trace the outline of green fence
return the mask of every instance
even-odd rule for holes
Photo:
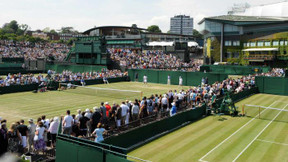
[[[261,77],[256,77],[255,80],[256,84],[259,89],[260,93],[274,94],[277,95],[288,95],[288,78],[278,77],[269,77],[259,76]]]
[[[197,86],[201,84],[201,82],[202,78],[206,78],[207,76],[209,84],[215,83],[217,81],[221,81],[227,78],[229,76],[226,74],[215,74],[211,73],[195,72],[191,72],[171,71],[151,70],[128,69],[128,73],[131,81],[135,81],[136,74],[138,74],[138,81],[141,82],[143,81],[143,77],[145,74],[148,78],[148,82],[164,84],[167,84],[167,79],[169,74],[171,79],[171,84],[176,85],[180,84],[179,83],[179,77],[181,76],[183,79],[183,85],[188,86]]]
[[[105,147],[103,144],[95,143],[95,142],[68,136],[60,134],[57,136],[57,140],[56,145],[57,145],[56,156],[56,162],[97,162],[113,162],[117,161],[122,162],[130,162],[130,161],[126,159],[126,155],[112,150],[115,147],[107,145]],[[107,147],[109,148],[104,148]]]
[[[246,75],[253,74],[257,71],[258,72],[268,72],[270,69],[270,67],[253,66],[249,66],[231,65],[204,65],[200,67],[200,71],[203,72],[204,72],[204,69],[207,72],[219,73],[231,75]]]
[[[0,87],[0,94],[12,93],[19,92],[23,92],[37,90],[38,88],[38,84],[30,84],[28,85],[14,85],[2,87]]]
[[[57,72],[58,73],[62,73],[64,69],[65,70],[68,70],[74,72],[87,72],[100,71],[104,68],[107,68],[107,66],[88,65],[69,65],[53,64],[46,64],[46,71],[50,69],[51,70],[53,70]]]
[[[121,147],[125,150],[123,152],[127,151],[127,153],[140,146],[144,144],[170,132],[176,128],[178,128],[192,121],[194,121],[200,119],[206,112],[206,106],[202,106],[202,107],[191,110],[189,110],[176,114],[175,116],[166,118],[159,121],[155,121],[146,125],[141,126],[137,128],[117,136],[113,136],[106,139],[104,143],[109,144],[120,147]]]

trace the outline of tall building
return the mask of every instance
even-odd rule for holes
[[[190,18],[190,16],[182,15],[177,15],[173,17],[170,20],[170,32],[174,34],[191,35],[193,35],[193,18]]]

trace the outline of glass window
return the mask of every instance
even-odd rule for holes
[[[239,52],[235,52],[234,54],[234,58],[239,58]]]
[[[248,42],[247,45],[247,47],[250,47],[250,42]]]
[[[285,41],[285,45],[287,46],[288,45],[288,41]]]
[[[240,41],[233,41],[233,46],[240,46]]]
[[[258,43],[257,41],[257,46],[259,47],[263,47],[264,46],[264,42],[263,41],[259,41]]]
[[[225,46],[231,46],[232,45],[232,41],[225,41]]]
[[[273,46],[279,46],[279,41],[273,41]]]
[[[255,47],[256,46],[256,42],[251,42],[250,45],[251,47]]]
[[[247,43],[244,43],[243,46],[246,47],[247,47]]]
[[[282,39],[280,42],[280,46],[284,46],[284,41]]]
[[[265,42],[265,46],[271,46],[271,42],[267,41]]]

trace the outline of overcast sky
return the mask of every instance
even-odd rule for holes
[[[179,14],[189,15],[194,18],[194,26],[197,30],[198,26],[197,23],[205,17],[210,16],[224,15],[227,14],[228,9],[232,7],[234,3],[242,3],[246,2],[253,6],[254,5],[258,5],[282,1],[283,0],[0,0],[0,22],[1,26],[5,23],[13,20],[17,20],[19,24],[27,24],[34,30],[49,27],[52,29],[59,29],[63,26],[71,26],[82,32],[95,26],[114,25],[124,25],[131,26],[132,24],[136,24],[140,27],[145,28],[151,25],[158,25],[163,32],[169,31],[170,21],[170,17]]]

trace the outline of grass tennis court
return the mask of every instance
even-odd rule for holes
[[[275,110],[261,111],[260,120],[257,116],[253,117],[245,117],[215,116],[210,116],[182,128],[145,145],[128,154],[134,156],[151,161],[204,161],[230,161],[251,161],[288,162],[288,113],[282,112]],[[240,109],[243,104],[251,104],[288,110],[288,97],[282,96],[262,94],[258,94],[241,101],[236,104]],[[256,112],[259,110],[252,110]]]
[[[38,93],[27,92],[21,93],[16,93],[0,95],[0,116],[4,119],[8,119],[8,124],[24,119],[28,124],[27,120],[31,118],[35,120],[42,115],[46,115],[49,119],[55,116],[65,115],[66,110],[70,109],[72,114],[75,114],[77,109],[85,110],[87,108],[91,109],[95,106],[100,106],[100,102],[104,102],[108,101],[111,105],[114,102],[119,103],[128,99],[133,101],[135,98],[140,99],[140,93],[132,95],[128,98],[120,96],[126,96],[122,93],[130,93],[128,92],[121,92],[117,93],[113,92],[108,96],[98,92],[98,93],[94,95],[92,91],[91,94],[83,93],[84,94],[76,93],[68,93],[64,91],[48,91],[50,92]],[[106,85],[103,84],[99,85],[89,86],[90,87],[97,87],[118,89],[127,90],[133,90],[142,91],[144,97],[145,95],[149,96],[156,93],[158,94],[166,92],[171,89],[175,89],[179,90],[181,88],[179,86],[171,85],[149,84],[146,87],[143,83],[131,82],[120,82]]]

